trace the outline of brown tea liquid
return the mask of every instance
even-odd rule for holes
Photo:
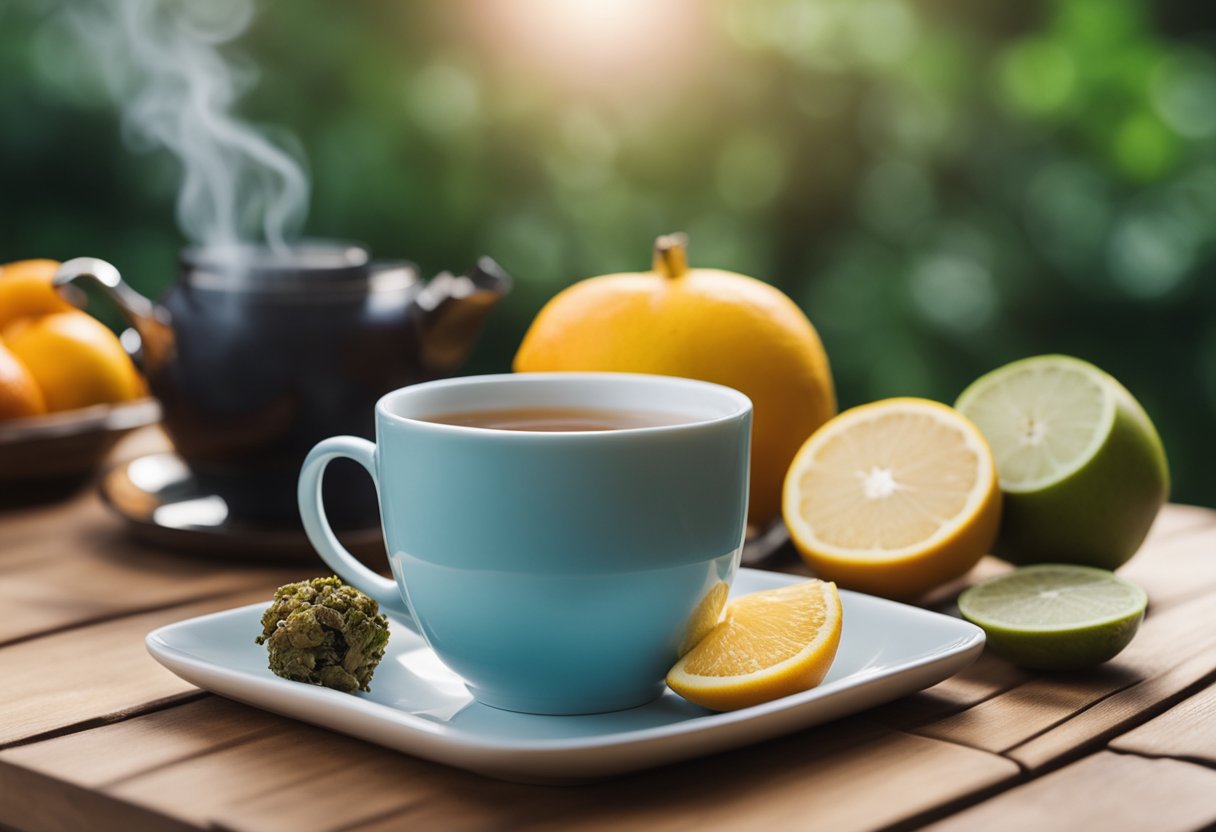
[[[552,432],[621,430],[682,424],[692,421],[691,417],[685,414],[640,410],[618,410],[595,408],[534,408],[493,409],[456,412],[428,417],[426,421],[449,425],[518,431]]]

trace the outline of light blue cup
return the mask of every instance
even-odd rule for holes
[[[576,714],[619,710],[644,704],[662,693],[666,672],[677,659],[696,607],[718,582],[730,583],[737,569],[745,533],[752,403],[742,393],[717,385],[672,377],[600,373],[538,373],[461,378],[423,383],[389,393],[376,404],[376,444],[356,437],[334,437],[319,442],[305,461],[299,481],[299,505],[308,537],[326,563],[346,581],[364,591],[424,638],[446,665],[462,677],[476,700],[497,708],[539,714]],[[362,464],[375,480],[394,581],[373,573],[340,546],[326,520],[319,487],[327,463],[346,456]],[[688,423],[611,431],[525,432],[449,425],[425,421],[429,417],[474,410],[552,407],[655,411],[688,415]]]

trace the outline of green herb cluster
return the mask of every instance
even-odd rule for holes
[[[378,603],[334,576],[288,584],[276,590],[273,601],[262,617],[263,630],[255,643],[268,645],[270,671],[284,678],[323,686],[346,692],[367,691],[374,671],[384,654],[389,635],[387,618],[379,612]]]

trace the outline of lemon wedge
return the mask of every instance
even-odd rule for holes
[[[835,584],[812,580],[748,594],[728,603],[722,620],[670,670],[666,682],[679,696],[716,711],[732,710],[755,705],[812,688],[821,682],[835,658],[842,630],[842,610]]]

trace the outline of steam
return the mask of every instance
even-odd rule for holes
[[[278,250],[299,233],[307,212],[310,185],[300,162],[287,150],[232,113],[233,105],[255,80],[252,68],[234,65],[220,49],[246,31],[254,15],[253,0],[73,0],[65,14],[74,39],[95,62],[114,100],[121,106],[125,139],[134,151],[169,150],[180,161],[182,174],[176,212],[182,232],[195,244],[225,248],[252,237],[261,238]]]

